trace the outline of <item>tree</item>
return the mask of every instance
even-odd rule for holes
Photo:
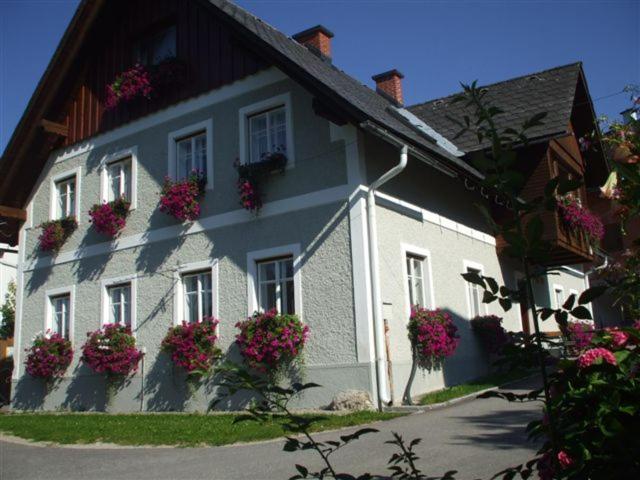
[[[15,282],[11,281],[8,286],[8,291],[5,297],[5,302],[0,308],[0,318],[2,322],[0,325],[0,338],[5,339],[12,338],[14,333],[16,296],[16,286]]]

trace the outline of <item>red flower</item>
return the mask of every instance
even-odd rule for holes
[[[204,193],[204,189],[206,185],[206,176],[200,171],[194,170],[186,180],[176,182],[172,182],[169,178],[165,178],[165,182],[162,191],[162,195],[160,201],[160,210],[182,221],[192,221],[197,219],[200,214],[200,208],[199,199]]]

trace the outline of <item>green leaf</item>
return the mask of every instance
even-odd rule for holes
[[[564,303],[562,307],[566,310],[570,310],[573,306],[575,302],[576,294],[571,294]]]
[[[596,298],[600,297],[602,295],[607,291],[608,287],[605,285],[600,285],[592,287],[584,291],[583,291],[578,300],[579,305],[583,305],[589,303]]]
[[[489,291],[490,290],[485,290],[483,294],[483,297],[482,302],[485,303],[491,303],[497,299],[498,298]]]
[[[586,307],[582,306],[579,306],[571,310],[571,315],[576,318],[581,319],[592,319],[591,313]]]
[[[475,272],[468,272],[461,274],[464,279],[469,282],[480,286],[484,289],[486,288],[485,283],[481,275]]]
[[[545,320],[555,313],[555,310],[550,308],[542,308],[537,312],[540,314],[540,318],[543,320]]]
[[[488,286],[492,293],[494,293],[494,294],[498,292],[499,288],[497,281],[491,277],[483,276],[482,278],[486,281]]]
[[[510,299],[506,298],[501,298],[497,301],[499,301],[499,303],[505,312],[510,310],[512,306],[512,303]]]
[[[308,474],[308,469],[305,467],[301,465],[297,464],[295,464],[295,467],[302,477],[303,478],[307,478]]]

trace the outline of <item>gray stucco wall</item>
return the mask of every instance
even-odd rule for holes
[[[240,222],[163,241],[153,241],[154,230],[178,223],[157,209],[161,184],[167,172],[167,133],[212,117],[213,121],[214,157],[214,191],[207,191],[202,204],[201,218],[239,210],[234,163],[239,151],[238,108],[286,92],[291,92],[294,124],[295,166],[282,175],[269,177],[265,201],[270,202],[343,185],[347,182],[344,141],[330,142],[328,122],[312,113],[311,96],[292,81],[284,80],[169,121],[49,166],[32,201],[33,227],[25,229],[25,265],[47,256],[37,251],[38,224],[48,218],[50,176],[82,166],[80,227],[67,242],[60,253],[75,251],[81,258],[85,247],[105,246],[105,253],[51,266],[38,265],[25,271],[20,346],[22,352],[45,326],[46,290],[75,285],[74,362],[55,389],[44,396],[42,384],[24,373],[24,354],[17,365],[13,404],[17,409],[46,409],[99,410],[104,408],[104,378],[78,362],[86,335],[100,326],[101,283],[104,279],[137,274],[137,342],[146,349],[144,379],[140,371],[117,393],[112,405],[113,411],[204,409],[215,393],[210,379],[191,399],[187,398],[181,371],[174,369],[167,356],[159,352],[160,342],[173,322],[174,273],[180,264],[217,259],[221,347],[235,360],[238,356],[233,347],[236,322],[247,316],[247,252],[299,243],[301,252],[302,320],[310,326],[311,336],[305,352],[305,378],[325,386],[304,397],[301,406],[325,406],[336,392],[350,388],[371,390],[370,368],[357,364],[348,209],[345,200],[307,208],[294,206],[289,213],[256,218],[246,213]],[[91,228],[86,211],[99,200],[99,163],[104,155],[134,146],[138,147],[138,208],[131,213],[120,239],[144,232],[146,241],[140,245],[115,251]],[[241,400],[226,406],[234,409],[243,405]]]

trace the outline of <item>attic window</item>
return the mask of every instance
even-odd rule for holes
[[[161,30],[156,30],[152,33],[144,37],[137,42],[135,46],[134,55],[136,62],[146,66],[156,65],[167,59],[176,57],[177,52],[176,43],[176,26],[173,25]]]

